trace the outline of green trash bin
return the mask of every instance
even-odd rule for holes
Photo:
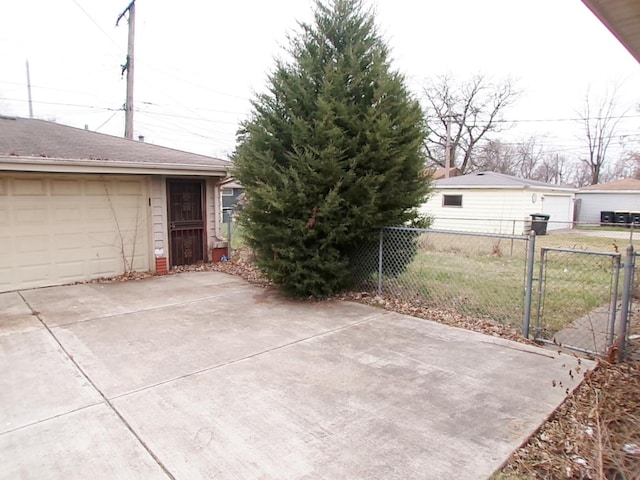
[[[547,231],[547,227],[550,215],[544,214],[531,214],[531,229],[538,235],[546,235]]]

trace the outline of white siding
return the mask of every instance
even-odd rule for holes
[[[422,206],[421,211],[435,218],[432,228],[442,230],[475,231],[475,232],[509,234],[521,234],[529,230],[530,214],[545,213],[543,197],[548,199],[548,194],[544,190],[526,189],[473,189],[469,188],[451,189],[447,188],[435,191],[432,197]],[[571,221],[572,210],[573,194],[554,196],[553,203],[558,199],[562,198],[566,207],[567,213],[561,220]],[[443,207],[443,195],[462,195],[462,207]]]
[[[127,270],[148,271],[150,261],[148,188],[147,177],[83,175],[2,174],[0,180],[0,291],[55,285],[118,275]]]
[[[580,200],[580,205],[578,211],[578,217],[577,221],[580,223],[589,223],[598,224],[600,221],[600,211],[640,211],[640,192],[633,192],[580,192],[576,194],[576,198]]]
[[[207,183],[207,238],[209,242],[208,247],[209,254],[211,254],[211,249],[215,247],[217,242],[221,239],[220,228],[220,224],[222,221],[222,210],[220,205],[222,201],[222,198],[220,190],[218,186],[219,178],[208,178]]]
[[[151,180],[151,206],[152,230],[153,246],[155,254],[160,257],[164,256],[168,256],[168,229],[167,210],[166,187],[166,178],[162,176],[153,176]]]

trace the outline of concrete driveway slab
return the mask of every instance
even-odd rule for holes
[[[122,282],[81,284],[30,290],[21,292],[25,299],[34,310],[40,312],[40,317],[49,326],[64,325],[88,320],[182,304],[188,302],[225,295],[226,287],[239,288],[246,287],[246,283],[241,282],[237,277],[224,274],[204,276],[198,279],[198,274],[191,273],[157,278],[151,278]]]
[[[0,453],[11,458],[0,469],[0,478],[161,478],[165,469],[172,478],[287,479],[467,479],[486,478],[549,415],[581,378],[575,374],[577,358],[348,302],[294,302],[219,272],[202,272],[120,283],[81,285],[27,291],[0,298],[0,306],[14,320],[0,322]],[[18,301],[22,294],[36,314]]]
[[[2,465],[0,469],[0,478],[6,479],[39,480],[45,478],[51,480],[87,479],[95,480],[132,479],[166,479],[170,478],[139,443],[114,412],[104,404],[87,408],[0,436],[0,452],[2,452]]]
[[[563,365],[573,357],[560,361],[533,348],[395,314],[345,328],[180,380],[115,399],[114,404],[150,448],[159,455],[176,478],[310,479],[331,478],[378,479],[475,479],[488,477],[565,396],[562,388],[552,388],[553,379],[571,388],[577,385]]]
[[[106,396],[110,398],[259,353],[384,313],[358,304],[343,304],[336,302],[311,303],[286,301],[257,287],[248,288],[244,285],[222,295],[165,307],[81,322],[53,328],[53,332],[73,353],[74,359]]]
[[[74,366],[45,328],[9,334],[0,336],[0,434],[12,430],[100,402],[102,398]]]

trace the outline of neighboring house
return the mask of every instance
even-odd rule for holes
[[[433,218],[432,228],[442,230],[467,231],[508,234],[523,234],[531,229],[531,214],[545,214],[550,216],[547,230],[571,228],[574,214],[574,188],[559,186],[536,181],[523,179],[494,172],[479,172],[470,174],[438,180],[432,183],[433,193],[426,203],[422,205],[421,211]]]
[[[79,129],[40,120],[0,117],[0,291],[47,286],[112,276],[131,271],[155,271],[166,274],[167,267],[194,263],[212,258],[212,248],[221,247],[220,223],[221,209],[218,182],[227,176],[231,164],[227,161]]]
[[[229,212],[234,210],[243,197],[244,189],[234,178],[228,178],[220,183],[222,199],[223,219],[223,223],[227,223],[229,220]]]
[[[605,211],[612,212],[620,211],[625,212],[640,212],[640,180],[630,178],[603,184],[598,184],[585,187],[580,189],[576,194],[576,201],[577,219],[578,223],[597,224],[601,223],[601,212]]]

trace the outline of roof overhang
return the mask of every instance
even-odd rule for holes
[[[638,62],[640,62],[640,2],[637,0],[581,0],[600,20],[627,49]]]
[[[637,196],[640,194],[640,191],[636,190],[630,190],[581,190],[576,193],[578,195],[586,195],[597,194],[601,195],[606,194],[616,194],[621,195],[623,194]]]
[[[501,190],[524,191],[542,191],[552,193],[571,195],[576,193],[578,189],[572,188],[567,188],[551,186],[539,186],[529,185],[515,186],[493,185],[438,185],[437,180],[433,185],[433,191],[444,190],[461,190],[465,191],[478,190]]]
[[[157,164],[151,163],[120,162],[92,160],[82,160],[41,157],[0,156],[0,171],[87,174],[117,174],[142,175],[202,176],[223,177],[228,176],[228,168],[208,165]]]

